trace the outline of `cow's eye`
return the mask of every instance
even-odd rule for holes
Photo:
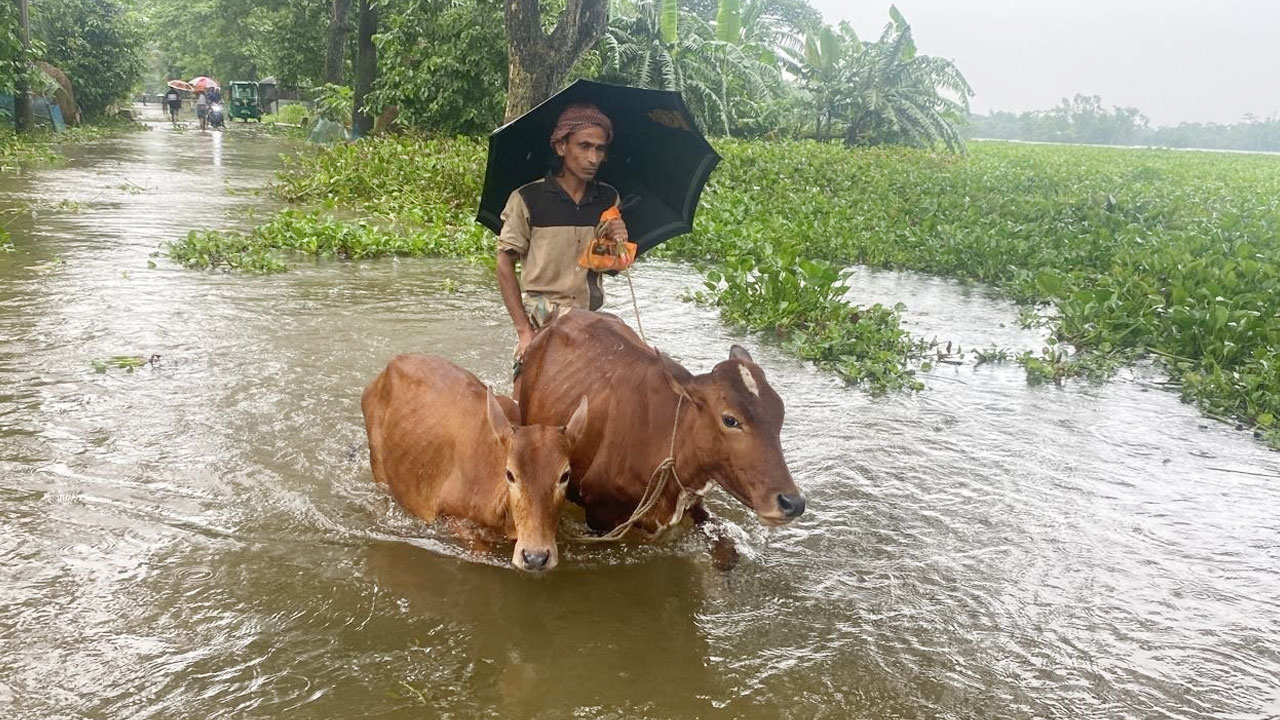
[[[570,479],[570,471],[565,471],[560,477],[558,481],[561,485],[567,484]]]
[[[740,422],[736,418],[731,415],[723,415],[722,420],[724,426],[735,430],[741,426]]]
[[[506,476],[507,482],[514,484],[517,480],[511,470],[507,469],[506,472]]]

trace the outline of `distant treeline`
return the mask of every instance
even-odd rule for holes
[[[1103,108],[1100,96],[1078,95],[1051,109],[1018,113],[999,111],[987,115],[971,114],[964,132],[967,138],[979,138],[1118,145],[1146,145],[1170,147],[1280,152],[1280,118],[1257,119],[1247,114],[1240,123],[1226,125],[1214,123],[1184,123],[1174,126],[1152,127],[1144,114],[1132,107],[1114,107],[1110,110]]]

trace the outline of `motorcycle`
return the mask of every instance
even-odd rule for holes
[[[207,117],[207,123],[210,128],[225,128],[225,119],[223,107],[221,103],[214,103],[209,106]]]

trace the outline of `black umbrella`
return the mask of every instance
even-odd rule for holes
[[[548,141],[561,111],[574,102],[592,102],[612,120],[614,134],[607,159],[596,177],[618,189],[630,241],[636,243],[640,254],[665,240],[691,231],[695,209],[703,186],[720,158],[698,130],[679,93],[579,80],[525,114],[490,134],[487,168],[477,220],[496,233],[502,229],[500,215],[512,191],[545,175],[554,152]]]

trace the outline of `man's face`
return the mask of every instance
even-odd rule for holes
[[[586,182],[593,180],[606,156],[607,148],[607,139],[603,129],[594,125],[573,133],[556,145],[555,150],[563,160],[564,172],[572,175]]]

